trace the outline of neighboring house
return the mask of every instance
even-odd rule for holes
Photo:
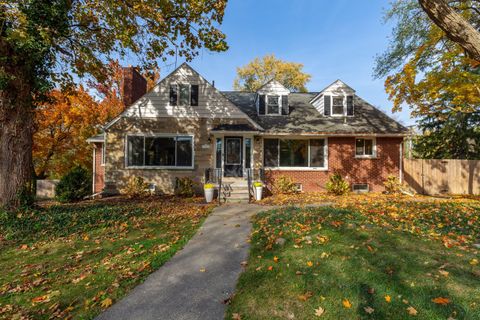
[[[177,177],[190,177],[199,184],[204,182],[207,172],[218,172],[229,181],[238,181],[253,173],[255,178],[264,177],[268,187],[278,176],[289,176],[305,191],[322,191],[330,175],[337,171],[356,189],[367,188],[372,191],[382,191],[384,182],[389,175],[402,176],[401,159],[403,138],[407,135],[407,129],[356,95],[355,90],[338,80],[320,92],[302,93],[291,92],[275,80],[271,80],[256,92],[219,91],[188,65],[184,63],[161,81],[147,94],[145,80],[132,68],[126,68],[124,87],[127,109],[104,127],[104,134],[88,139],[94,146],[94,192],[114,193],[121,189],[131,176],[139,176],[155,186],[161,192],[172,193]]]

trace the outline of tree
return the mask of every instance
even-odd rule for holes
[[[449,113],[445,115],[433,115],[422,118],[419,122],[419,127],[423,132],[423,134],[415,138],[414,143],[413,153],[416,157],[424,159],[469,159],[471,160],[480,159],[480,114],[470,113]]]
[[[456,43],[448,39],[444,32],[433,23],[415,1],[395,1],[385,18],[397,20],[397,25],[394,29],[392,42],[386,52],[377,57],[375,73],[376,78],[386,77],[385,87],[394,103],[393,111],[400,110],[403,104],[409,105],[412,109],[412,115],[417,116],[441,114],[445,111],[470,113],[479,111],[480,101],[480,75],[477,62],[465,55],[464,50]],[[480,25],[480,15],[470,15],[472,25]],[[472,9],[465,7],[464,11],[467,16]]]
[[[405,105],[409,105],[413,116],[420,118],[420,128],[425,131],[418,144],[418,150],[424,156],[472,157],[471,152],[460,148],[452,143],[441,143],[442,139],[449,142],[454,137],[463,137],[460,143],[474,140],[478,130],[473,130],[480,111],[480,71],[478,62],[472,59],[459,44],[449,39],[443,30],[433,23],[417,2],[413,0],[405,1],[398,0],[392,3],[391,9],[387,12],[386,19],[394,19],[397,24],[393,31],[392,41],[388,49],[376,59],[375,77],[379,78],[386,77],[385,87],[393,104],[393,111],[398,111]],[[451,1],[450,3],[472,26],[480,26],[480,15],[474,14],[478,6],[472,3]],[[452,131],[454,126],[460,126],[461,130],[465,130],[464,134]]]
[[[87,168],[91,168],[91,146],[86,142],[87,138],[99,132],[100,127],[121,113],[125,108],[122,87],[123,70],[117,61],[113,61],[108,64],[110,77],[102,83],[89,82],[89,90],[84,89],[81,85],[67,92],[63,92],[59,90],[54,90],[49,94],[50,100],[35,109],[35,128],[33,138],[33,160],[36,178],[43,179],[49,177],[59,178],[77,165]],[[144,74],[147,81],[147,90],[149,90],[158,82],[160,75],[158,70],[154,69]],[[100,98],[99,102],[93,96]]]
[[[187,60],[194,58],[202,47],[215,51],[227,50],[224,34],[217,28],[222,21],[227,0],[204,0],[192,1],[174,0],[156,1],[150,0],[133,2],[89,0],[80,1],[62,0],[13,0],[0,2],[0,205],[18,205],[18,195],[29,186],[31,180],[32,158],[32,139],[34,107],[40,105],[54,85],[59,85],[63,88],[70,87],[77,77],[90,76],[102,81],[107,77],[107,69],[103,66],[114,55],[136,55],[144,68],[157,65],[158,58],[164,59],[177,54]]]
[[[236,90],[254,92],[271,79],[275,79],[291,91],[302,92],[306,92],[307,90],[305,86],[312,76],[302,71],[303,67],[303,64],[285,61],[278,59],[272,54],[265,56],[262,58],[256,58],[245,66],[237,68],[237,76],[234,81],[234,89]]]
[[[480,63],[480,32],[473,27],[461,14],[457,12],[444,0],[418,0],[422,8],[437,26],[441,28],[449,39],[459,44],[467,53],[472,59],[474,59]],[[471,0],[469,1],[462,1],[464,6],[468,6],[472,10],[474,14],[480,15],[480,10],[479,1]]]

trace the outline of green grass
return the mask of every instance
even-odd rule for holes
[[[376,221],[365,207],[360,211],[329,207],[310,209],[287,208],[258,214],[254,219],[254,229],[251,240],[252,246],[248,266],[240,278],[235,295],[228,309],[226,320],[240,316],[242,320],[249,319],[316,319],[315,310],[320,307],[326,310],[320,319],[448,319],[480,319],[480,266],[471,264],[472,260],[479,258],[476,250],[457,247],[448,248],[438,239],[400,230],[394,223],[386,224],[384,219]],[[445,206],[450,204],[430,203],[430,211],[435,212]],[[443,305],[432,302],[437,297],[449,298],[450,303]],[[408,307],[412,307],[419,313],[415,316],[408,315]],[[275,243],[277,238],[284,238],[287,242],[282,246]],[[351,308],[345,308],[342,301],[346,299],[351,303]],[[436,223],[425,221],[416,224],[428,226]],[[374,310],[370,315],[365,310],[368,306]],[[389,304],[385,299],[386,294],[392,298]],[[470,229],[458,226],[468,234]],[[464,219],[466,224],[472,219]]]
[[[173,198],[158,198],[141,201],[95,202],[84,204],[57,206],[25,212],[12,217],[4,213],[0,219],[0,318],[8,319],[24,317],[30,319],[68,318],[83,319],[91,319],[109,305],[122,297],[132,288],[145,279],[148,274],[157,269],[185,245],[209,212],[211,207],[202,206],[192,201]]]

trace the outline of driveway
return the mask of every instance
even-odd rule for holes
[[[247,240],[251,231],[250,217],[254,214],[267,208],[259,206],[244,204],[218,206],[207,219],[197,233],[187,244],[184,249],[179,252],[158,270],[150,275],[144,282],[133,289],[127,296],[99,315],[96,319],[109,319],[113,320],[128,319],[174,319],[179,320],[202,319],[223,319],[226,306],[223,301],[228,299],[234,291],[237,280],[242,270],[242,262],[247,259],[249,246]]]

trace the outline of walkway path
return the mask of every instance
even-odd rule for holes
[[[204,319],[214,320],[223,319],[226,306],[223,301],[229,298],[234,291],[237,280],[242,269],[241,263],[247,259],[249,245],[246,241],[251,231],[250,219],[253,214],[267,208],[253,205],[237,204],[218,207],[206,220],[195,236],[188,242],[184,249],[180,251],[170,260],[158,270],[150,275],[145,282],[136,287],[124,298],[100,315],[97,319],[109,319],[113,320],[130,319],[142,320],[147,319],[173,319],[177,320]]]

